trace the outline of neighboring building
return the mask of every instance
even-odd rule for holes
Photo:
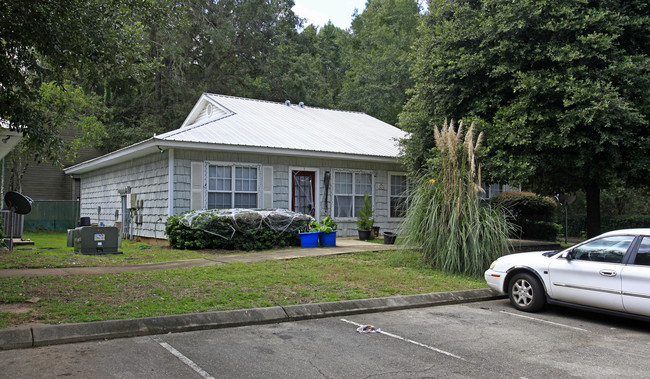
[[[311,214],[319,220],[326,216],[332,216],[338,224],[341,235],[356,235],[356,218],[365,193],[372,195],[375,224],[385,230],[395,230],[401,220],[399,206],[405,197],[406,173],[397,159],[399,153],[398,140],[407,134],[395,127],[362,113],[331,110],[287,103],[278,103],[204,93],[180,128],[105,155],[65,169],[66,174],[81,177],[81,216],[89,216],[93,222],[122,223],[129,235],[161,238],[163,230],[162,223],[171,215],[195,209],[228,208],[281,208]]]
[[[479,195],[482,199],[489,199],[494,196],[500,193],[512,191],[521,192],[521,185],[517,186],[514,186],[506,184],[490,184],[482,183],[482,187],[485,192]]]
[[[20,192],[28,196],[34,200],[53,200],[57,201],[66,200],[78,200],[80,195],[80,180],[70,175],[65,174],[62,168],[47,162],[39,163],[35,160],[32,160],[27,163],[27,168],[22,177],[20,184],[21,188]],[[76,164],[94,158],[98,157],[104,154],[101,150],[93,147],[81,148],[76,159],[67,163]],[[3,166],[4,170],[1,174],[3,179],[2,184],[2,189],[3,193],[7,191],[9,187],[9,179],[12,167],[8,159]],[[62,132],[61,135],[64,141],[70,141],[74,139],[76,131],[73,129],[69,129]]]

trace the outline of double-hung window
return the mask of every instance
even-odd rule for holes
[[[405,216],[406,210],[407,186],[407,179],[406,175],[400,174],[390,174],[390,218],[401,218]]]
[[[334,172],[334,217],[343,218],[351,218],[359,216],[359,210],[363,204],[365,194],[368,194],[372,200],[373,191],[372,174],[365,172]]]
[[[247,208],[258,208],[258,168],[256,167],[229,165],[208,165],[208,186],[207,191],[208,209]]]

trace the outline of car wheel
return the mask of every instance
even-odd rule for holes
[[[527,273],[518,273],[509,281],[509,297],[511,303],[516,309],[527,312],[534,312],[543,308],[546,302],[544,290],[542,285],[538,279],[532,275]]]

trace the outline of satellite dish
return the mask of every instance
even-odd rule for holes
[[[9,220],[9,224],[10,236],[8,243],[8,247],[11,252],[13,252],[13,236],[15,220],[15,214],[25,215],[31,212],[32,199],[17,192],[13,191],[10,191],[5,194],[5,202],[7,206],[11,211],[11,215]]]
[[[32,208],[32,199],[20,193],[14,191],[10,191],[5,194],[5,202],[8,208],[14,212],[18,214],[24,215],[30,213]]]
[[[559,194],[558,197],[558,201],[559,201],[561,205],[566,206],[572,204],[576,199],[576,195],[574,194]]]

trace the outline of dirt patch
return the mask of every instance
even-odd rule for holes
[[[21,314],[29,313],[33,308],[33,304],[25,303],[12,303],[10,304],[0,304],[0,312],[10,313]]]

